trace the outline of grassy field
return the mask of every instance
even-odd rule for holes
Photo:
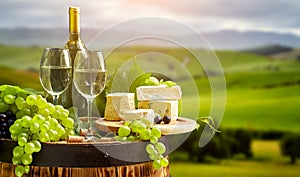
[[[300,62],[293,60],[273,60],[267,57],[253,54],[230,51],[215,51],[222,65],[225,74],[227,93],[226,109],[221,123],[221,127],[240,127],[258,130],[279,130],[286,131],[290,130],[300,132]],[[148,67],[153,68],[179,78],[185,73],[175,73],[173,64],[177,62],[182,64],[190,73],[195,79],[195,83],[199,91],[199,99],[188,92],[192,85],[184,80],[178,80],[184,91],[183,96],[185,117],[196,118],[194,113],[199,111],[199,116],[208,116],[211,108],[211,97],[210,84],[204,74],[203,68],[187,50],[181,49],[149,47],[132,47],[124,49],[118,49],[114,51],[107,56],[107,68],[111,75],[119,67],[128,60],[138,56],[138,58],[144,55]],[[42,48],[29,48],[5,46],[0,46],[0,65],[1,69],[0,80],[0,84],[9,84],[18,85],[22,87],[30,87],[41,91],[41,89],[38,78],[38,68],[39,62],[42,52]],[[194,105],[195,101],[200,101],[200,107],[190,106],[188,105]],[[205,57],[211,55],[201,51]],[[174,63],[164,61],[175,59]],[[219,75],[210,78],[218,80]]]
[[[288,158],[281,155],[280,152],[278,141],[267,141],[255,140],[252,144],[252,149],[254,154],[253,158],[249,159],[240,158],[223,160],[210,164],[193,163],[187,162],[176,162],[172,161],[171,164],[170,169],[172,177],[180,177],[184,176],[191,177],[231,177],[282,177],[294,177],[299,176],[299,172],[300,164],[292,165],[288,164]]]

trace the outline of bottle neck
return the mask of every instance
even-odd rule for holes
[[[69,29],[70,37],[72,34],[75,38],[76,36],[78,37],[80,33],[80,12],[78,8],[70,8],[69,11]]]

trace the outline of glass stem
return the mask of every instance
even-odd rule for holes
[[[92,107],[93,99],[87,99],[87,104],[88,118],[87,117],[88,130],[87,135],[92,135]]]
[[[53,95],[53,104],[56,105],[58,104],[59,95]]]

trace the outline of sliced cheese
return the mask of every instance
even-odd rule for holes
[[[144,118],[148,119],[152,124],[154,121],[154,119],[155,115],[154,110],[150,109],[138,109],[136,110],[130,110],[123,112],[121,116],[122,116],[122,119],[126,121],[131,120],[136,120]]]
[[[175,121],[178,117],[178,100],[153,100],[149,101],[138,101],[138,108],[141,109],[153,109],[155,113],[159,114],[162,117],[167,116],[171,117],[171,121]]]
[[[107,100],[106,104],[104,120],[122,120],[120,115],[125,111],[130,110],[134,110],[135,108],[134,97],[134,93],[113,93],[107,95]]]
[[[176,100],[180,99],[182,94],[180,86],[175,86],[169,87],[162,85],[160,86],[141,86],[136,89],[137,95],[137,100],[141,101],[154,100]]]

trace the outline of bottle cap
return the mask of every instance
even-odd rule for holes
[[[79,14],[80,12],[80,7],[69,7],[69,14]]]

